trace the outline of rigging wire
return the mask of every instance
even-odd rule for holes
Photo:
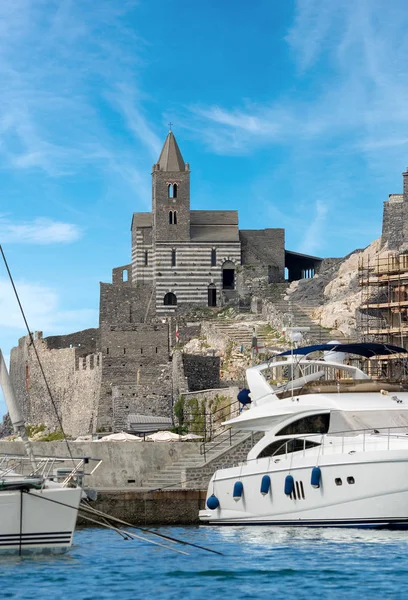
[[[86,512],[93,514],[93,515],[102,517],[109,521],[115,522],[125,526],[131,528],[177,543],[184,545],[189,546],[219,555],[223,555],[223,553],[219,551],[197,544],[154,531],[148,528],[138,526],[127,522],[102,512],[88,505],[87,501],[82,501],[78,509],[81,513]],[[40,499],[49,502],[60,505],[73,510],[77,510],[77,507],[40,495],[32,492],[31,497]],[[29,491],[23,490],[23,493],[30,493]]]
[[[30,340],[32,346],[38,362],[40,370],[42,374],[48,394],[55,412],[58,423],[68,450],[69,455],[74,465],[75,463],[68,441],[63,428],[62,421],[60,417],[49,385],[35,344],[33,335],[29,327],[26,316],[19,297],[8,263],[1,244],[0,245],[0,250],[8,275],[24,321]]]

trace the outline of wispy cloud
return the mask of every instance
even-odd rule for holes
[[[61,307],[62,299],[55,289],[36,283],[17,280],[15,283],[31,330],[43,330],[45,334],[60,334],[97,326],[97,311],[89,309],[75,310],[66,310]],[[21,335],[24,335],[24,323],[9,281],[5,279],[0,279],[0,326],[5,330],[9,329],[21,331]]]
[[[57,243],[70,243],[79,239],[82,233],[80,229],[74,224],[59,222],[44,218],[37,218],[30,222],[23,222],[17,223],[0,216],[0,239],[2,243],[11,243],[28,244],[47,245]]]
[[[284,92],[261,104],[246,100],[231,106],[190,106],[191,129],[214,151],[221,154],[246,154],[262,146],[291,146],[298,143],[313,144],[313,148],[342,145],[347,134],[347,148],[352,152],[371,153],[386,147],[399,152],[407,137],[408,115],[406,109],[408,98],[408,67],[405,62],[408,51],[408,39],[405,33],[408,25],[408,16],[405,3],[398,0],[387,7],[384,19],[384,0],[363,0],[353,3],[346,0],[331,3],[324,0],[298,0],[293,24],[287,34],[286,39],[300,86],[311,86],[313,97]]]
[[[137,8],[137,1],[127,0],[117,3],[107,0],[99,0],[97,10],[92,2],[77,2],[69,0],[14,0],[0,3],[0,88],[2,100],[2,113],[0,117],[0,155],[3,165],[16,170],[39,169],[51,178],[71,176],[83,170],[93,168],[103,177],[109,171],[117,173],[118,164],[123,165],[123,174],[134,173],[137,154],[143,155],[147,145],[154,154],[158,147],[158,141],[141,107],[138,74],[140,67],[139,51],[146,45],[127,25],[128,18]],[[115,96],[113,108],[123,116],[123,130],[136,138],[139,143],[131,146],[123,138],[119,141],[111,130],[101,106],[106,106],[106,99]]]
[[[319,251],[322,246],[322,240],[325,236],[326,220],[329,209],[327,203],[320,200],[316,200],[314,208],[314,214],[309,221],[305,231],[303,237],[300,247],[300,252],[308,254],[313,254]]]

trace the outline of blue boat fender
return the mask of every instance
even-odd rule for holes
[[[236,481],[238,482],[235,482],[233,490],[233,498],[236,502],[238,500],[242,497],[243,493],[243,483],[240,481]]]
[[[294,489],[294,480],[292,475],[287,475],[285,479],[285,483],[284,490],[285,495],[290,496],[292,493]]]
[[[250,392],[250,390],[246,388],[244,388],[238,393],[237,397],[240,403],[244,406],[251,403]]]
[[[320,488],[321,484],[321,471],[320,467],[316,466],[312,469],[311,478],[311,486],[315,488]]]
[[[263,496],[267,495],[269,493],[271,486],[271,481],[269,475],[264,475],[262,478],[260,491]]]
[[[217,497],[213,494],[207,499],[206,505],[207,503],[207,507],[211,510],[214,510],[218,508],[219,506],[219,501]]]

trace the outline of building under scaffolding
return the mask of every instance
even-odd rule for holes
[[[391,343],[408,349],[408,254],[393,253],[383,257],[377,257],[373,260],[367,259],[359,261],[359,281],[362,291],[362,300],[360,310],[360,319],[359,328],[362,341],[376,341],[382,343]]]

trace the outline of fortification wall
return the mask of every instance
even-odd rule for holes
[[[171,385],[169,366],[169,325],[165,323],[148,324],[142,323],[135,324],[111,325],[101,324],[101,347],[103,364],[101,390],[99,402],[97,424],[98,429],[110,430],[113,424],[113,387],[128,384],[135,386],[149,386],[154,389],[160,373],[168,372],[165,387],[164,395],[168,396]],[[167,399],[164,403],[164,410],[167,406]]]
[[[406,248],[408,241],[408,233],[407,229],[408,225],[406,217],[408,206],[408,202],[405,201],[403,195],[391,194],[388,201],[384,202],[381,245],[383,246],[387,245],[389,250],[394,250],[399,251]]]
[[[237,268],[236,279],[237,289],[241,298],[249,298],[254,294],[262,294],[263,292],[267,293],[270,282],[276,280],[276,272],[272,266],[272,275],[271,272],[271,268],[267,265],[251,265],[247,264]]]
[[[284,229],[278,228],[269,228],[262,230],[240,230],[239,235],[241,243],[242,257],[242,265],[268,265],[270,268],[270,282],[279,281],[284,280],[285,256],[285,248]]]
[[[37,334],[35,344],[50,389],[66,434],[74,436],[92,432],[95,426],[95,417],[101,380],[101,357],[99,353],[84,356],[81,347],[49,349],[46,339]],[[49,428],[55,430],[59,429],[59,423],[47,391],[34,350],[28,337],[19,340],[19,346],[12,349],[10,360],[10,376],[18,399],[21,403],[26,422],[33,424],[44,424]],[[80,331],[76,334],[80,340]]]
[[[195,391],[214,388],[218,388],[220,385],[220,357],[216,357],[196,355],[183,354],[183,358],[184,374],[187,379],[187,382],[189,391]]]
[[[155,316],[153,292],[153,285],[143,284],[128,285],[130,283],[120,284],[116,284],[100,283],[100,324],[118,325],[132,323],[140,323],[151,320]]]
[[[84,356],[88,354],[97,352],[99,348],[99,329],[91,328],[70,334],[57,336],[49,336],[43,339],[48,349],[57,349],[76,348],[77,356]],[[37,332],[37,334],[42,334],[41,332]]]
[[[162,365],[161,368],[151,372],[149,379],[145,375],[144,383],[112,385],[112,394],[113,422],[112,429],[115,431],[121,431],[127,429],[127,418],[129,414],[138,414],[148,416],[163,416],[172,419],[173,413],[172,382],[171,363],[166,365]]]

